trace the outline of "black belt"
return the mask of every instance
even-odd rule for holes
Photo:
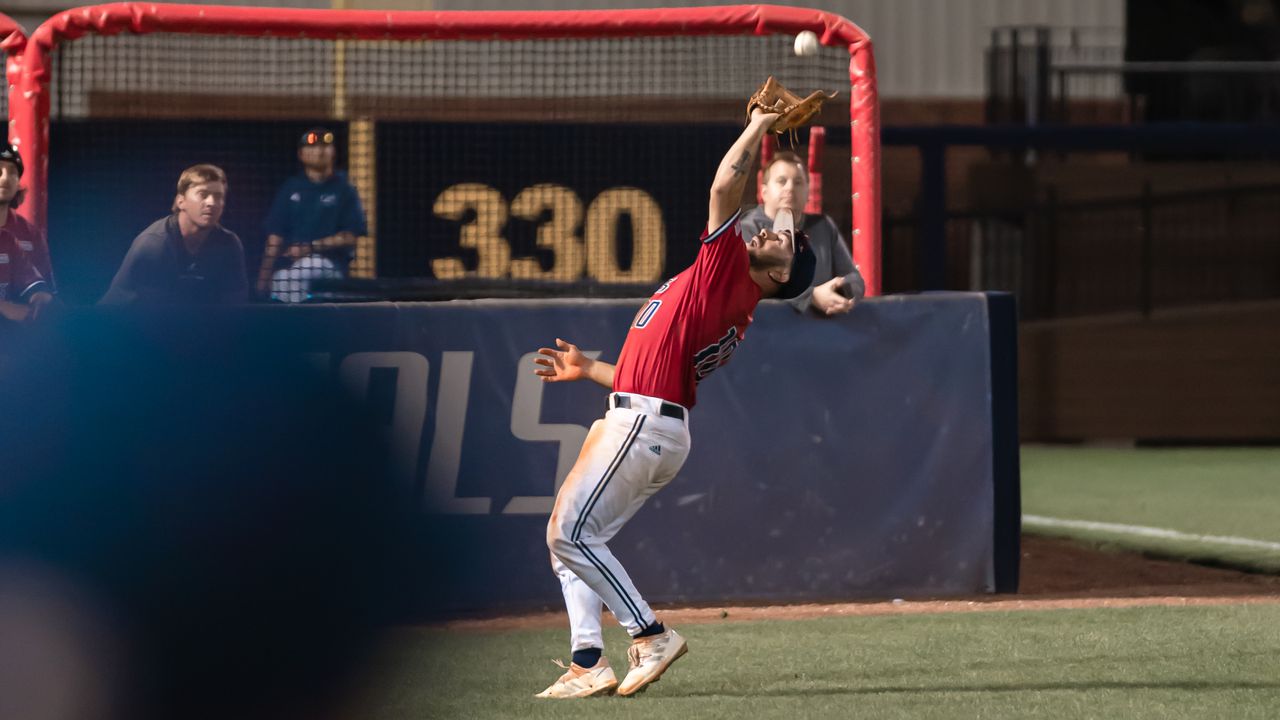
[[[660,415],[684,421],[685,417],[684,407],[664,401],[660,404]],[[631,408],[630,396],[621,394],[613,394],[613,407],[627,409]]]

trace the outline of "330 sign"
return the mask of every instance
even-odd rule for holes
[[[587,276],[605,284],[641,284],[657,282],[662,277],[665,258],[666,236],[661,208],[651,195],[635,187],[614,187],[601,192],[586,207],[573,189],[557,184],[538,184],[521,190],[509,204],[498,189],[480,183],[462,183],[447,188],[434,200],[433,213],[443,219],[460,222],[471,216],[460,228],[459,246],[476,251],[476,270],[467,270],[461,257],[438,258],[432,261],[432,273],[439,279],[479,278],[490,279],[512,278],[571,282]],[[555,261],[545,271],[536,257],[512,257],[511,244],[502,232],[511,217],[538,223],[536,234],[536,246],[551,252]],[[624,270],[618,260],[617,224],[624,216],[630,219],[633,241],[630,268]]]

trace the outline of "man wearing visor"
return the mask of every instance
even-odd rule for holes
[[[292,303],[309,299],[311,282],[315,280],[345,277],[354,258],[357,238],[367,233],[366,218],[357,192],[347,180],[345,174],[335,171],[336,150],[334,133],[324,128],[313,128],[303,133],[298,142],[298,158],[302,165],[302,172],[286,180],[276,195],[265,222],[265,229],[268,235],[257,283],[258,292],[275,300]]]
[[[711,188],[708,218],[695,263],[661,286],[634,318],[616,365],[588,358],[574,345],[557,338],[557,349],[541,348],[536,373],[549,383],[587,378],[610,389],[606,416],[592,425],[576,463],[559,490],[546,532],[554,570],[561,583],[571,625],[572,662],[563,675],[537,697],[572,698],[612,693],[631,696],[659,678],[688,649],[684,638],[657,618],[606,544],[648,499],[674,479],[689,453],[688,411],[694,406],[697,384],[730,359],[752,321],[756,304],[763,298],[793,298],[809,288],[815,262],[789,211],[780,211],[774,225],[744,240],[738,223],[743,192],[762,138],[779,115],[755,108],[746,127],[720,163]],[[629,671],[620,684],[602,652],[601,606],[606,605],[632,637]]]

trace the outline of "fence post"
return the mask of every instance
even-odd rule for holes
[[[1238,206],[1238,194],[1233,183],[1232,176],[1228,173],[1225,179],[1225,230],[1223,236],[1227,245],[1232,246],[1243,247],[1245,253],[1250,254],[1255,249],[1254,244],[1236,240],[1240,226],[1237,220]],[[1243,299],[1252,295],[1256,287],[1247,286],[1242,289],[1239,284],[1234,284],[1211,282],[1209,293],[1221,299]],[[1227,291],[1222,292],[1219,288]]]
[[[1057,78],[1057,116],[1053,121],[1064,125],[1069,123],[1069,119],[1067,79],[1066,71],[1062,70],[1055,70]],[[1059,157],[1064,156],[1065,152],[1059,150]]]
[[[923,290],[936,290],[944,288],[946,275],[946,217],[947,213],[946,182],[946,159],[947,145],[940,141],[930,141],[920,145],[922,169],[921,174],[921,191],[916,240],[918,253],[917,262],[919,287]]]
[[[1143,318],[1149,318],[1152,311],[1153,241],[1152,218],[1152,190],[1150,180],[1145,180],[1143,186],[1141,201],[1141,241],[1140,276],[1139,289],[1141,310]]]
[[[1034,64],[1027,76],[1028,84],[1028,113],[1027,124],[1032,126],[1044,123],[1047,119],[1049,103],[1050,49],[1049,29],[1044,27],[1036,27],[1033,32],[1034,42]]]
[[[1025,117],[1020,116],[1025,110],[1022,103],[1021,84],[1019,80],[1019,70],[1021,49],[1019,28],[1011,28],[1010,59],[1008,69],[1008,81],[1009,91],[1008,106],[1010,110],[1010,115],[1005,122],[1016,122],[1020,124],[1025,124]]]
[[[1047,188],[1044,224],[1046,237],[1045,248],[1046,259],[1045,266],[1047,275],[1046,284],[1046,295],[1044,305],[1044,318],[1056,318],[1056,303],[1058,288],[1057,254],[1058,236],[1058,207],[1056,187],[1051,185]]]
[[[985,117],[986,123],[991,124],[1003,122],[1003,118],[998,115],[1000,91],[998,68],[999,67],[1000,37],[998,28],[993,28],[991,32],[990,47],[988,51],[986,72],[987,78]]]
[[[881,242],[882,246],[881,275],[881,294],[891,292],[887,288],[886,279],[892,277],[892,270],[894,270],[892,245],[895,231],[895,219],[887,210],[881,208]]]

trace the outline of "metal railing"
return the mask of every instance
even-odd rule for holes
[[[1097,121],[1145,123],[1154,122],[1212,122],[1267,123],[1280,119],[1280,61],[1190,61],[1178,62],[1067,63],[1056,64],[1049,70],[1051,103],[1048,116],[1052,122],[1065,123]],[[1095,113],[1094,119],[1086,116],[1090,109]]]
[[[1052,28],[1045,26],[1007,26],[993,29],[986,53],[987,69],[986,121],[990,124],[1135,124],[1173,122],[1269,123],[1280,119],[1280,61],[1206,60],[1169,62],[1125,62],[1123,31],[1117,28]]]
[[[1156,194],[1148,182],[1139,195],[1102,200],[1061,202],[1052,187],[1036,202],[1019,210],[1000,212],[951,211],[946,220],[947,286],[958,289],[1005,290],[1016,293],[1022,319],[1041,319],[1137,311],[1147,317],[1154,311],[1180,306],[1280,298],[1280,185],[1252,185]],[[893,292],[895,285],[912,286],[919,227],[916,217],[887,217],[884,223],[886,288]]]
[[[1098,27],[1055,28],[1034,26],[1005,26],[993,28],[985,59],[987,78],[986,121],[991,124],[1009,123],[1034,125],[1052,121],[1054,109],[1050,88],[1053,68],[1070,64],[1109,65],[1123,61],[1124,45],[1123,30],[1119,28]]]

